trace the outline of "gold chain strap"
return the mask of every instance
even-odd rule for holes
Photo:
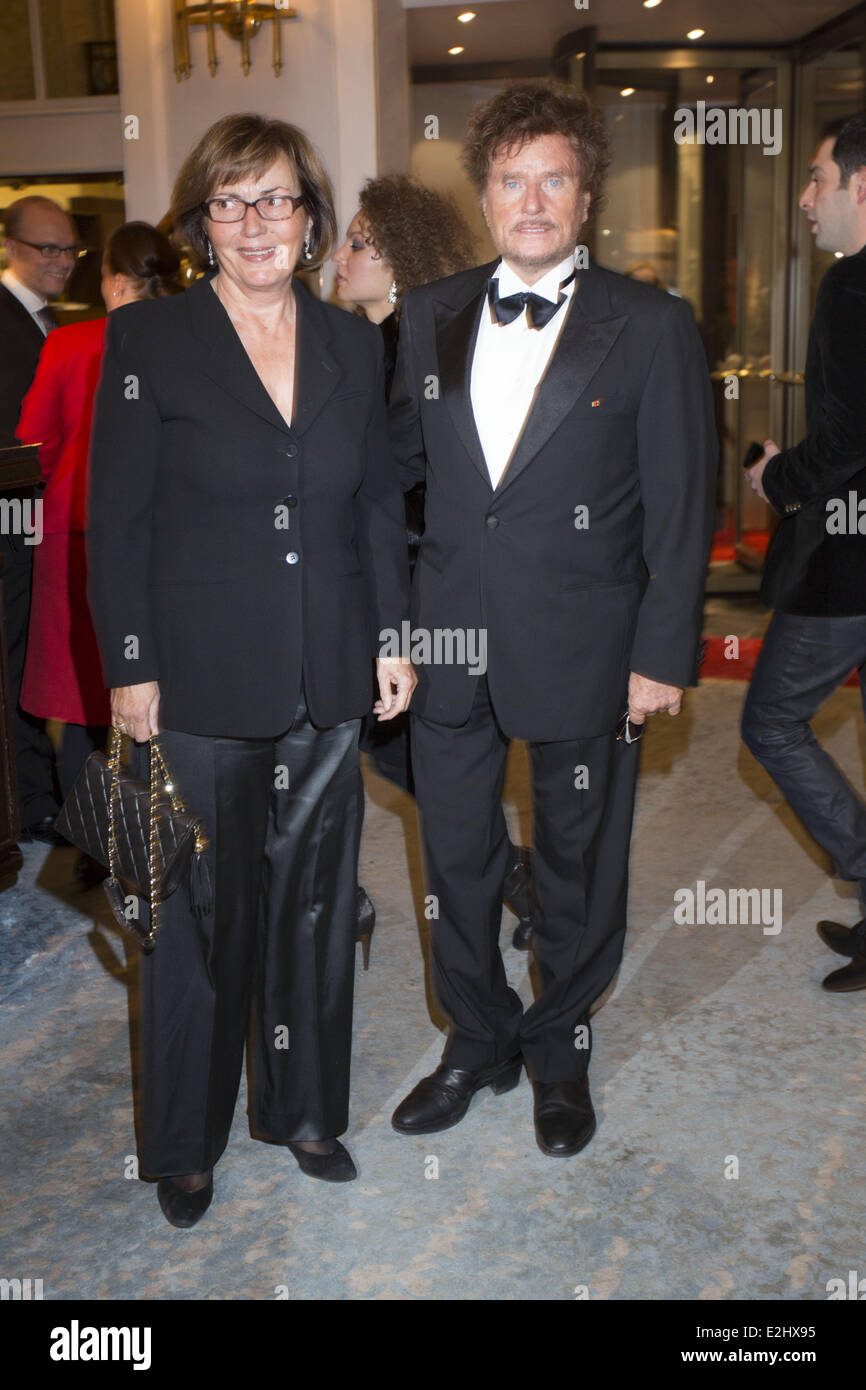
[[[150,930],[146,939],[146,945],[153,946],[160,926],[160,884],[162,863],[155,804],[158,791],[156,784],[157,773],[161,776],[175,812],[181,813],[185,810],[154,734],[149,741],[150,750],[149,767],[149,850],[148,859],[150,898]],[[122,731],[113,725],[108,759],[111,775],[111,786],[109,800],[109,828],[108,841],[109,869],[115,879],[119,878],[116,838],[115,807],[119,794],[119,777],[122,747]],[[201,853],[208,843],[200,828],[196,826],[195,853]]]

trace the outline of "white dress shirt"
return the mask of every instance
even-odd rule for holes
[[[573,280],[561,291],[568,299],[545,326],[537,329],[530,327],[526,310],[510,323],[502,324],[496,318],[491,305],[483,306],[471,369],[470,394],[476,426],[493,488],[497,488],[521,435],[541,381],[562,330],[577,283]],[[502,260],[492,276],[499,281],[499,297],[503,298],[517,292],[530,291],[554,303],[559,302],[561,282],[574,271],[577,255],[576,250],[530,287]]]
[[[48,330],[47,326],[38,316],[39,312],[48,306],[48,300],[44,298],[21,283],[10,268],[6,268],[0,276],[0,281],[28,311],[43,335],[47,336]]]

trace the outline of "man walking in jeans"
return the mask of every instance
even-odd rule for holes
[[[821,920],[817,930],[828,946],[851,961],[822,981],[825,989],[840,992],[866,988],[866,807],[816,739],[808,721],[856,666],[866,710],[866,113],[826,126],[798,204],[812,223],[817,247],[843,255],[825,274],[817,299],[805,370],[807,434],[795,447],[782,451],[766,440],[764,454],[746,474],[753,488],[783,517],[768,553],[760,597],[775,609],[745,704],[741,729],[745,743],[774,779],[811,834],[834,859],[839,876],[859,883],[864,916],[852,927]]]

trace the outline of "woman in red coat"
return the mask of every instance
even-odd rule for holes
[[[87,464],[93,402],[100,375],[106,318],[54,329],[46,339],[32,386],[23,402],[17,434],[23,442],[37,444],[45,486],[42,501],[42,540],[34,549],[33,586],[27,651],[20,698],[21,706],[30,713],[65,722],[57,763],[61,791],[65,800],[86,756],[95,748],[104,746],[110,718],[109,695],[104,684],[98,649],[87,605],[85,551]],[[178,257],[167,238],[147,223],[133,221],[113,231],[106,243],[102,266],[102,296],[109,311],[133,300],[177,293]]]

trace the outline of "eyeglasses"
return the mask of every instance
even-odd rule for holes
[[[251,202],[232,195],[211,198],[201,204],[201,208],[212,221],[225,223],[242,221],[248,208],[254,207],[260,217],[266,220],[287,220],[305,202],[304,196],[283,195],[269,194]]]
[[[76,260],[88,255],[88,249],[76,244],[65,246],[59,246],[55,244],[40,244],[25,240],[19,237],[7,237],[7,240],[12,240],[37,250],[45,257],[49,259],[57,259],[63,255],[69,255]]]

